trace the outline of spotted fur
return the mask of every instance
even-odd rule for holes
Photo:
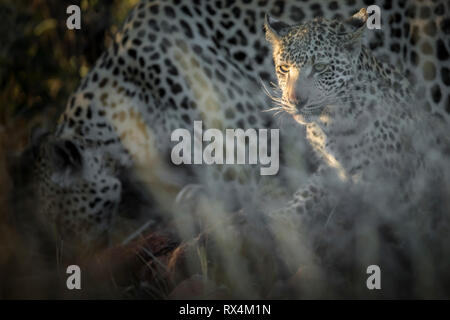
[[[56,143],[40,145],[48,151],[66,141],[71,141],[80,155],[82,170],[59,171],[55,169],[50,152],[41,152],[38,174],[42,215],[51,217],[50,222],[59,221],[69,229],[83,224],[78,213],[82,208],[70,199],[78,193],[87,194],[91,186],[77,183],[80,172],[89,173],[82,178],[96,183],[99,189],[107,187],[98,182],[106,175],[110,189],[105,195],[96,191],[88,200],[100,199],[94,207],[84,206],[87,210],[83,217],[97,216],[97,212],[111,202],[110,212],[90,221],[97,224],[87,238],[97,237],[99,231],[108,230],[120,199],[120,187],[111,192],[118,176],[111,171],[105,172],[101,165],[92,165],[89,159],[111,157],[118,167],[142,168],[149,186],[154,186],[152,193],[178,189],[191,180],[180,179],[179,171],[174,171],[167,157],[171,149],[170,134],[176,128],[192,129],[193,120],[202,120],[207,128],[262,128],[279,127],[270,114],[262,111],[270,108],[271,103],[261,87],[261,80],[267,85],[275,79],[271,71],[273,67],[268,44],[264,40],[264,18],[266,13],[290,23],[298,23],[318,16],[345,17],[371,1],[329,1],[325,2],[266,0],[229,1],[193,1],[188,4],[183,1],[168,1],[141,1],[130,14],[109,49],[105,51],[68,101],[53,137]],[[406,60],[403,69],[423,85],[424,96],[433,111],[443,113],[450,108],[448,57],[449,44],[442,35],[449,34],[448,5],[440,2],[393,2],[385,0],[382,5],[383,31],[368,33],[368,46],[375,55],[395,63]],[[245,184],[247,180],[256,180],[251,184],[256,191],[261,183],[241,167],[217,166],[212,170],[194,169],[201,182],[216,181],[217,191],[231,184],[237,196],[242,194],[237,186]],[[81,232],[74,237],[83,238],[87,234]],[[67,180],[61,176],[68,174],[71,178]],[[217,195],[233,193],[221,191]],[[63,189],[66,196],[60,196]],[[418,74],[410,70],[419,70]]]
[[[421,260],[431,261],[433,273],[440,279],[448,278],[448,259],[441,258],[448,255],[439,249],[445,243],[449,218],[449,204],[446,200],[450,187],[448,124],[431,115],[424,100],[417,97],[413,84],[395,67],[377,59],[369,48],[362,43],[366,29],[367,13],[364,8],[347,20],[318,18],[296,25],[289,25],[269,17],[266,21],[267,38],[271,41],[280,94],[272,93],[279,110],[286,111],[296,119],[300,128],[306,127],[306,136],[316,154],[319,167],[282,208],[269,213],[269,220],[281,248],[278,253],[284,261],[300,260],[302,264],[309,266],[315,263],[328,274],[323,285],[333,289],[345,287],[343,282],[348,284],[350,290],[358,270],[363,270],[369,264],[376,264],[389,274],[396,274]],[[392,277],[382,293],[386,296],[398,296],[406,283],[421,283],[414,272],[405,271],[402,277]],[[309,251],[311,255],[307,261],[302,260],[304,253]],[[436,282],[432,290],[441,286]],[[429,276],[424,282],[431,283]]]
[[[292,26],[285,25],[268,17],[266,24],[267,36],[274,48],[274,57],[281,94],[278,100],[281,108],[292,114],[297,121],[306,126],[307,137],[319,157],[324,163],[324,167],[319,169],[319,175],[329,168],[334,168],[341,180],[365,181],[380,177],[378,170],[376,176],[371,176],[373,169],[383,168],[383,174],[398,175],[405,173],[403,163],[408,163],[408,170],[415,170],[418,165],[418,156],[406,146],[412,146],[411,128],[416,128],[422,112],[413,113],[409,81],[391,65],[379,62],[361,42],[366,27],[367,13],[364,8],[345,22],[317,18],[304,24]],[[297,210],[303,212],[306,206],[311,203],[314,193],[324,194],[326,190],[320,186],[321,177],[313,178],[314,183],[297,193],[295,204]],[[320,205],[320,198],[315,197],[316,202]]]

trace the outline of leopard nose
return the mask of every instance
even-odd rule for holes
[[[288,99],[289,97],[289,102],[295,104],[297,103],[297,97],[295,92],[296,91],[291,89],[289,92]]]
[[[289,93],[289,97],[288,95],[289,101],[290,103],[297,106],[297,108],[301,109],[302,108],[306,105],[308,101],[308,97],[306,96],[300,95],[299,97],[296,93],[296,90],[290,90]]]
[[[307,104],[309,99],[307,98],[299,98],[301,99],[297,99],[296,105],[299,110],[304,108]]]

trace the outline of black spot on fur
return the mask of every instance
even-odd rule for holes
[[[191,12],[187,6],[183,5],[181,8],[181,10],[185,15],[190,16],[192,17],[192,13]]]
[[[438,39],[437,44],[437,56],[439,60],[444,61],[448,59],[449,59],[449,53],[445,46],[444,42],[440,39]]]
[[[330,10],[336,10],[340,7],[339,6],[337,1],[333,1],[331,2],[330,2],[328,7],[329,7]]]
[[[73,108],[75,104],[75,99],[76,101],[75,97],[72,97],[70,100],[70,108]]]
[[[199,32],[202,37],[207,38],[207,35],[205,29],[202,24],[198,23],[197,22],[197,27]]]
[[[419,64],[419,57],[415,51],[413,49],[410,54],[410,60],[413,65],[416,66]]]
[[[240,61],[244,61],[246,57],[246,56],[245,52],[241,51],[236,52],[233,56],[236,60]]]
[[[111,68],[113,64],[113,60],[111,58],[109,59],[108,60],[105,67],[107,68],[105,69],[110,69]]]
[[[140,46],[142,43],[142,41],[141,40],[136,38],[137,39],[133,39],[132,42],[132,44],[136,46]]]
[[[435,84],[431,89],[431,95],[435,103],[439,103],[442,97],[440,88],[438,84]]]
[[[181,85],[180,85],[177,83],[175,83],[171,88],[173,94],[175,95],[181,92],[182,92],[182,88]]]
[[[260,72],[259,75],[263,81],[267,82],[271,80],[271,75],[267,72]]]
[[[158,60],[160,56],[161,55],[157,52],[152,55],[150,57],[151,60]]]
[[[171,45],[172,45],[170,41],[166,38],[163,38],[161,42],[161,48],[163,52],[166,52]]]
[[[139,21],[135,21],[133,24],[133,28],[136,29],[138,29],[141,25],[142,23]]]
[[[153,15],[157,15],[159,12],[159,6],[156,2],[155,4],[150,5],[149,9],[150,11]]]
[[[214,16],[216,13],[216,11],[208,4],[207,3],[206,9],[209,15]]]
[[[169,6],[165,6],[164,9],[164,11],[167,17],[170,18],[175,18],[175,11]]]
[[[185,96],[180,104],[180,105],[182,108],[187,110],[189,107],[188,101],[189,101],[187,97]]]
[[[92,110],[90,106],[88,106],[86,115],[87,119],[91,119],[92,117]]]
[[[177,76],[179,75],[177,74],[179,74],[177,69],[174,65],[170,64],[168,69],[167,71],[170,75]]]
[[[272,16],[279,17],[283,14],[285,2],[281,0],[279,0],[275,2],[273,7],[271,11],[270,12]]]
[[[311,8],[313,15],[313,17],[320,17],[324,16],[324,14],[322,10],[321,5],[318,3],[313,3],[310,8]],[[355,20],[357,19],[352,19],[352,21]],[[358,21],[360,21],[359,19]]]
[[[256,124],[257,120],[256,119],[253,115],[251,115],[248,117],[248,121],[250,125],[252,125]]]
[[[146,67],[145,66],[145,59],[142,57],[139,58],[139,63],[142,68]]]
[[[429,18],[431,14],[431,10],[429,6],[427,5],[425,5],[421,7],[420,14],[420,18],[423,19],[427,19]]]
[[[149,29],[153,31],[159,32],[160,30],[160,28],[155,20],[149,20],[148,23]]]
[[[290,18],[296,23],[302,22],[305,17],[305,14],[301,8],[296,6],[292,6],[291,9]]]
[[[437,5],[434,11],[435,14],[439,16],[444,14],[445,12],[445,7],[443,3],[441,3]]]
[[[137,55],[137,53],[135,49],[128,49],[127,53],[131,58],[136,59]]]
[[[441,27],[442,32],[443,32],[448,35],[450,34],[450,18],[446,18],[442,20],[440,25]]]
[[[238,19],[240,17],[241,13],[241,11],[238,7],[234,7],[232,10],[233,15],[235,19]]]
[[[450,86],[450,69],[446,67],[442,67],[441,72],[441,76],[442,80],[445,85]]]
[[[188,114],[183,114],[182,116],[182,120],[187,124],[191,124],[191,120]]]
[[[107,78],[103,78],[99,85],[100,88],[102,88],[107,84],[108,80]]]
[[[76,116],[74,117],[79,117],[81,115],[82,111],[81,107],[79,106],[78,106],[75,111],[74,115]]]
[[[386,0],[383,5],[383,9],[388,10],[390,10],[392,8],[392,4],[391,0]],[[368,5],[367,2],[366,4]],[[372,2],[371,4],[373,4]]]
[[[83,97],[88,100],[92,100],[93,97],[93,93],[89,92],[85,92],[87,93],[84,93]]]
[[[193,38],[193,34],[191,29],[188,23],[183,20],[180,20],[181,27],[182,27],[184,32],[187,37],[191,39]]]
[[[398,53],[399,53],[401,49],[400,48],[400,44],[398,43],[392,43],[390,47],[391,51]]]
[[[226,79],[224,75],[223,77],[223,74],[218,70],[216,70],[215,73],[216,76],[219,80],[220,81],[224,83],[226,82]]]

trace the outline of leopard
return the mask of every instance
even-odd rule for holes
[[[338,278],[336,270],[351,270],[350,260],[360,258],[350,254],[358,240],[348,239],[358,234],[360,228],[378,240],[378,245],[388,252],[393,242],[402,242],[400,253],[411,239],[432,232],[436,242],[428,247],[431,259],[439,259],[442,252],[435,248],[439,237],[445,235],[446,229],[434,224],[449,225],[448,201],[443,200],[449,189],[448,179],[450,170],[448,163],[450,141],[445,137],[449,124],[428,112],[428,108],[417,95],[417,89],[398,68],[377,58],[362,40],[366,32],[369,13],[363,8],[345,20],[318,18],[298,24],[291,25],[267,15],[265,20],[266,38],[271,43],[278,86],[270,96],[276,105],[273,109],[288,113],[306,132],[306,138],[314,151],[318,167],[306,183],[295,192],[291,200],[282,208],[269,213],[272,223],[280,225],[274,234],[280,234],[288,224],[294,233],[302,232],[302,243],[311,241],[314,253],[321,252],[318,256],[322,264],[332,263],[335,268],[333,275]],[[364,255],[391,272],[396,260],[387,252],[385,260],[372,252]],[[414,236],[402,234],[399,230],[406,219],[422,222],[412,228]],[[389,293],[398,297],[398,279],[390,278]],[[446,269],[436,266],[437,273],[448,280]],[[378,225],[392,232],[388,238],[384,232],[378,233]],[[444,258],[443,264],[448,267],[448,261]],[[409,255],[403,251],[403,258]]]
[[[399,163],[405,161],[405,157],[412,157],[407,150],[402,153],[402,145],[408,144],[404,136],[406,129],[413,126],[415,120],[409,106],[412,101],[411,85],[407,79],[392,66],[378,61],[365,46],[361,45],[361,38],[366,28],[367,12],[364,8],[343,23],[336,20],[317,19],[305,24],[290,26],[268,16],[266,22],[267,38],[272,43],[279,88],[281,94],[279,98],[273,97],[274,101],[279,103],[281,109],[291,114],[296,121],[306,127],[306,136],[319,158],[324,161],[326,167],[335,169],[341,180],[369,179],[365,176],[372,163],[385,165],[386,174],[398,174]],[[395,106],[392,110],[383,106]],[[313,187],[320,194],[322,190]],[[301,212],[304,208],[296,207]],[[325,169],[319,168],[320,173]]]
[[[36,181],[38,214],[55,230],[59,238],[88,243],[99,238],[108,237],[127,189],[124,176],[130,168],[145,182],[145,188],[168,210],[181,190],[189,184],[201,183],[218,198],[226,196],[225,203],[236,203],[237,208],[252,199],[259,203],[259,197],[251,195],[266,184],[242,167],[218,165],[176,168],[169,159],[171,147],[170,133],[179,128],[191,130],[193,122],[200,119],[206,128],[278,128],[282,136],[281,156],[285,162],[284,167],[297,166],[298,160],[291,161],[289,155],[304,145],[299,146],[296,125],[282,127],[267,110],[273,103],[262,88],[276,82],[269,44],[264,41],[264,21],[266,13],[290,23],[297,23],[321,16],[337,18],[347,16],[362,7],[376,3],[372,1],[310,1],[246,0],[193,1],[188,4],[180,0],[162,1],[143,0],[135,6],[115,35],[111,45],[100,57],[68,100],[55,128],[49,134],[38,131],[32,139],[36,157]],[[390,62],[404,65],[404,71],[423,85],[421,97],[426,100],[428,108],[445,118],[450,109],[448,60],[449,45],[444,36],[449,33],[448,3],[436,1],[429,2],[401,1],[393,3],[387,0],[381,3],[383,28],[368,35],[367,43],[374,54]],[[298,186],[288,173],[283,184],[295,190]]]

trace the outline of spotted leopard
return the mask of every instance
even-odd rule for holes
[[[289,25],[268,16],[265,23],[267,38],[272,45],[274,62],[278,79],[279,93],[273,93],[272,97],[282,110],[292,115],[299,125],[306,127],[306,137],[316,154],[319,167],[309,180],[294,195],[284,208],[268,214],[278,235],[292,226],[294,234],[301,234],[302,239],[285,258],[295,257],[299,246],[311,245],[313,254],[319,259],[322,266],[333,264],[333,275],[345,269],[348,275],[355,266],[352,262],[373,263],[395,274],[393,266],[401,259],[422,260],[424,247],[430,252],[429,259],[437,259],[444,254],[436,248],[444,241],[449,220],[447,194],[450,189],[449,181],[450,171],[448,161],[450,142],[447,138],[448,124],[426,111],[423,100],[415,98],[415,88],[403,74],[392,65],[379,61],[362,42],[366,31],[367,12],[364,8],[346,20],[317,18],[305,23]],[[384,251],[384,256],[370,248],[365,253],[353,251],[359,242],[361,247],[366,248],[361,229]],[[441,265],[434,265],[434,272],[447,279],[448,260],[444,259]],[[399,295],[399,280],[391,278],[387,294]],[[407,247],[416,241],[423,241],[423,247],[418,251]],[[412,274],[404,271],[405,279]],[[393,247],[399,251],[395,254],[391,253]],[[427,239],[433,234],[433,239],[427,243]]]
[[[217,166],[212,171],[203,167],[188,168],[195,172],[189,175],[174,169],[168,158],[171,146],[170,133],[177,128],[192,129],[193,120],[202,120],[207,128],[280,128],[269,112],[261,112],[271,107],[271,102],[262,89],[261,80],[268,86],[274,80],[269,46],[264,41],[264,17],[266,13],[291,23],[298,23],[317,16],[343,17],[372,2],[366,1],[288,2],[275,0],[255,1],[194,1],[188,4],[178,0],[168,1],[142,1],[132,11],[117,34],[110,48],[104,52],[70,98],[55,131],[51,135],[35,137],[38,158],[37,179],[40,215],[52,225],[56,223],[59,237],[90,241],[108,233],[123,192],[118,170],[131,167],[137,170],[151,190],[161,202],[170,203],[181,187],[192,182],[206,184],[208,189],[217,191],[216,196],[235,194],[234,198],[244,195],[241,202],[245,203],[252,191],[245,193],[243,189],[257,191],[261,183],[249,173],[241,173],[242,168]],[[449,33],[448,5],[440,2],[431,2],[383,1],[380,5],[382,12],[382,31],[368,33],[368,44],[374,54],[395,63],[406,60],[403,69],[421,83],[424,97],[433,111],[443,113],[448,109],[449,98],[448,45],[442,35]],[[286,147],[283,155],[287,158],[294,148]],[[280,131],[288,138],[293,135],[285,128]],[[296,166],[292,162],[286,161],[284,167]]]

